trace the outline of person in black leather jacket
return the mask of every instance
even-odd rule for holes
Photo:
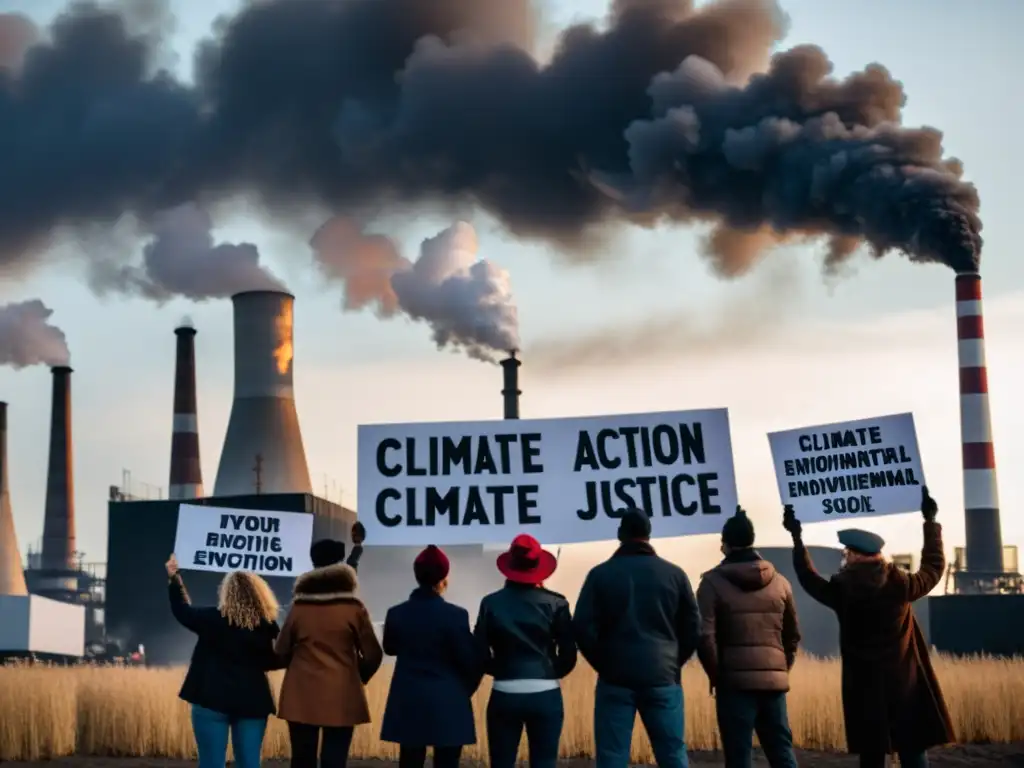
[[[486,715],[491,768],[511,768],[516,765],[518,748],[525,727],[531,768],[552,768],[557,764],[560,736],[564,720],[563,699],[558,681],[574,669],[577,659],[569,604],[565,596],[543,588],[543,582],[553,574],[558,560],[529,535],[515,537],[509,550],[498,557],[497,568],[507,579],[505,587],[484,597],[479,608],[474,634],[485,672],[494,678]]]

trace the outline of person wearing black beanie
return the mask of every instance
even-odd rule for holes
[[[696,595],[702,618],[698,654],[716,699],[716,709],[726,768],[746,768],[751,765],[754,731],[772,768],[797,768],[786,706],[790,670],[795,660],[800,638],[792,589],[790,582],[754,550],[755,532],[753,524],[742,507],[737,507],[735,514],[724,523],[721,535],[721,549],[725,557],[717,567],[703,575]]]

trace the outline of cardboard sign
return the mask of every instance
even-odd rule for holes
[[[358,434],[358,506],[370,541],[380,545],[472,544],[507,543],[518,533],[529,533],[547,545],[615,539],[620,516],[628,508],[643,508],[652,518],[653,536],[666,537],[717,532],[735,509],[737,496],[727,409],[594,417],[359,426]]]
[[[217,572],[248,571],[267,576],[294,577],[312,568],[309,553],[313,532],[313,514],[303,513],[234,509],[183,503],[179,505],[175,552],[181,569]]]
[[[883,516],[919,510],[924,477],[912,413],[906,413],[843,423],[816,426],[768,434],[783,505],[791,503],[800,521],[809,523],[848,518]]]

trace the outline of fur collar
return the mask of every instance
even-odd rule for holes
[[[296,579],[293,589],[294,602],[319,603],[345,599],[356,599],[355,593],[358,587],[358,580],[355,569],[341,562],[326,567],[318,568],[302,574]]]

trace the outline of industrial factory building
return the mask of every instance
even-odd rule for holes
[[[211,497],[206,496],[201,470],[197,411],[194,327],[176,328],[176,361],[168,500],[139,500],[113,485],[109,497],[107,573],[83,563],[76,551],[72,449],[71,368],[53,367],[52,417],[42,548],[29,554],[28,568],[23,571],[12,519],[8,485],[6,404],[0,403],[0,615],[0,655],[82,656],[88,646],[108,647],[113,639],[123,648],[145,647],[149,663],[181,663],[191,653],[192,639],[174,621],[167,605],[164,561],[174,549],[180,501],[207,507],[281,511],[313,515],[313,537],[348,540],[355,512],[313,494],[294,396],[293,295],[275,291],[253,291],[234,295],[234,398]],[[985,369],[980,283],[977,275],[957,276],[962,438],[967,540],[951,562],[946,595],[925,599],[914,606],[932,645],[949,653],[1024,653],[1024,597],[1014,549],[1002,547]],[[374,546],[371,541],[360,565],[361,595],[378,622],[387,607],[405,598],[412,586],[411,563],[419,548]],[[501,585],[492,555],[479,546],[446,547],[456,571],[470,576],[454,579],[450,599],[472,609],[481,594]],[[798,586],[795,590],[807,652],[825,656],[838,653],[838,630],[834,614],[810,600]],[[519,361],[512,355],[502,362],[504,419],[519,419]],[[189,571],[184,577],[196,603],[214,604],[221,574]],[[796,584],[790,548],[761,550],[763,555]],[[838,549],[811,548],[817,567],[825,575],[839,568]],[[268,581],[284,607],[289,602],[293,579],[270,577]],[[904,567],[913,567],[909,555],[892,558]]]

